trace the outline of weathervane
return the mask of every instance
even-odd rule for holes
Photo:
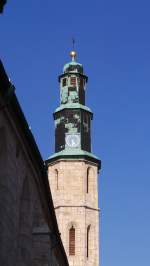
[[[72,39],[73,51],[75,48],[75,38],[72,38]]]

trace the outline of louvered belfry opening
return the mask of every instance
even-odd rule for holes
[[[75,255],[75,228],[72,226],[69,231],[69,255]]]
[[[76,77],[71,77],[71,85],[76,86]]]

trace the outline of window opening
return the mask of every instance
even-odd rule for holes
[[[84,85],[84,81],[83,78],[80,78],[80,85],[83,89]]]
[[[60,189],[59,188],[58,179],[58,170],[56,168],[55,173],[55,178],[56,190]]]
[[[67,79],[65,77],[62,81],[62,85],[63,87],[67,85]]]
[[[76,77],[71,77],[71,85],[76,86]]]
[[[87,171],[87,178],[86,183],[87,181],[86,185],[86,189],[87,191],[85,192],[89,193],[89,176],[90,168],[88,168]]]
[[[75,228],[72,226],[69,231],[69,255],[75,255]]]
[[[89,236],[90,228],[90,224],[87,228],[87,259],[89,256]]]

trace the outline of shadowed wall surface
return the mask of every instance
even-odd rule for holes
[[[0,63],[0,265],[10,266],[14,265],[19,266],[59,266],[57,265],[68,266],[67,260],[60,237],[58,229],[52,200],[48,181],[47,172],[40,154],[21,109],[15,94],[14,88],[9,81],[1,62]]]

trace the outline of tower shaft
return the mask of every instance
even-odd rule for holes
[[[100,168],[100,162],[98,158],[91,153],[91,122],[93,115],[90,109],[85,104],[85,86],[88,79],[83,73],[83,68],[81,64],[76,63],[74,60],[64,66],[63,74],[59,76],[60,88],[60,105],[56,110],[54,114],[55,126],[55,154],[47,160],[49,181],[53,198],[58,224],[65,250],[68,257],[69,263],[70,266],[99,266],[99,220],[98,197],[98,171]],[[73,53],[74,59],[75,57],[75,53]]]

